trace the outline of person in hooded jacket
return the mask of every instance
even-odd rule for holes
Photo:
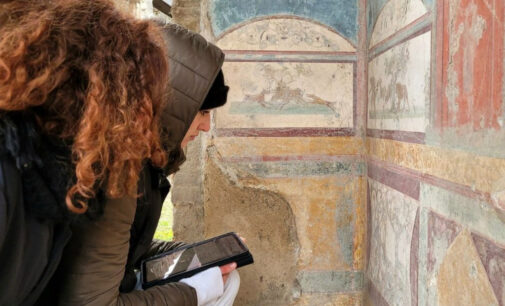
[[[144,291],[138,289],[139,285],[136,273],[142,260],[181,245],[181,243],[153,240],[154,234],[160,217],[163,201],[167,195],[170,187],[166,176],[176,172],[184,161],[184,147],[202,131],[207,132],[210,128],[210,111],[226,103],[228,88],[224,83],[224,77],[221,69],[224,59],[224,54],[219,48],[208,42],[201,36],[175,24],[168,24],[163,27],[163,36],[166,42],[170,76],[168,95],[169,102],[161,112],[160,123],[160,135],[163,148],[168,154],[168,163],[163,169],[147,162],[141,174],[138,192],[141,196],[137,199],[133,198],[121,202],[107,203],[103,217],[91,226],[75,229],[76,237],[65,252],[74,256],[67,256],[61,268],[60,295],[59,304],[64,305],[232,305],[240,282],[235,263],[209,269],[181,281],[152,287]]]
[[[102,0],[86,1],[72,0],[30,1],[26,0],[0,1],[0,285],[0,305],[51,305],[42,301],[41,297],[63,256],[62,252],[71,235],[70,224],[97,218],[101,213],[101,202],[122,203],[121,199],[136,197],[139,176],[144,160],[149,159],[153,165],[164,166],[166,158],[160,142],[157,116],[163,103],[168,73],[164,42],[155,23],[136,20],[117,11],[110,2]]]

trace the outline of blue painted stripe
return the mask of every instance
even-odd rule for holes
[[[302,271],[298,273],[297,279],[303,293],[339,293],[361,291],[363,288],[364,276],[362,271]]]
[[[330,27],[351,41],[356,45],[357,39],[357,13],[358,9],[356,0],[276,0],[275,4],[270,0],[213,0],[210,6],[210,10],[213,30],[216,36],[218,36],[231,27],[238,24],[254,18],[260,17],[280,15],[291,15],[314,20]]]
[[[366,167],[364,162],[353,162],[331,161],[283,161],[281,162],[243,162],[233,163],[233,166],[246,173],[259,177],[269,178],[286,177],[315,176],[326,176],[330,175],[347,176],[351,175],[356,176],[364,175]]]

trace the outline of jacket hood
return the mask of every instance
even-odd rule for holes
[[[189,127],[200,108],[224,62],[224,53],[216,46],[210,43],[200,35],[175,24],[167,24],[162,26],[162,31],[167,47],[167,55],[169,63],[169,80],[168,97],[169,101],[161,111],[160,122],[162,144],[167,152],[171,152],[180,148],[181,143]]]

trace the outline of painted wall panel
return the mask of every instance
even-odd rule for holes
[[[426,8],[421,0],[389,0],[384,6],[375,24],[371,38],[370,45],[372,47],[381,42],[398,31],[421,17],[427,13],[427,9]]]
[[[235,25],[253,18],[277,15],[287,15],[298,16],[313,20],[332,28],[353,42],[357,42],[357,1],[351,0],[276,0],[274,6],[270,0],[212,0],[210,7],[210,12],[212,16],[212,25],[215,35],[218,36],[231,27]]]
[[[505,1],[455,0],[453,1],[442,1],[439,5],[439,14],[443,15],[442,37],[439,43],[439,53],[442,57],[442,81],[443,87],[439,94],[441,98],[440,120],[439,124],[443,127],[453,127],[470,126],[473,130],[490,129],[494,130],[503,129],[505,105],[504,100],[505,81],[504,77],[505,11]]]
[[[311,21],[294,18],[278,18],[270,18],[248,23],[229,33],[216,42],[218,46],[225,50],[249,50],[280,51],[284,50],[295,51],[330,51],[351,52],[355,51],[355,47],[346,39],[331,29],[322,26]]]
[[[426,114],[425,114],[430,97],[430,65],[431,31],[412,39],[389,50],[375,58],[369,63],[368,82],[369,99],[368,116],[368,129],[374,129],[410,131],[415,132],[424,132],[427,124]]]
[[[226,80],[230,87],[227,104],[216,113],[216,128],[253,128],[286,127],[353,127],[354,83],[354,65],[350,63],[258,63],[226,62],[223,68]]]
[[[367,32],[367,37],[369,41],[374,28],[374,27],[381,12],[384,6],[389,0],[371,0],[366,2],[366,10]],[[424,4],[428,10],[433,10],[433,4],[434,0],[423,0]]]
[[[476,234],[472,234],[473,240],[489,278],[489,280],[494,290],[500,306],[505,305],[505,247],[481,236]]]
[[[468,231],[462,231],[448,249],[445,257],[441,263],[437,278],[438,305],[442,306],[457,305],[494,305],[498,306],[498,302],[492,288],[483,265],[480,259],[470,234]]]
[[[240,179],[243,184],[257,186],[278,192],[291,204],[296,221],[300,250],[298,266],[301,270],[310,271],[358,270],[362,268],[363,255],[364,201],[361,195],[364,185],[363,178],[335,177],[313,177],[302,180],[298,178],[272,178],[262,179],[254,178],[250,180],[247,175]]]
[[[451,192],[445,189],[427,184],[421,184],[421,202],[427,207],[439,214],[464,226],[473,232],[491,238],[501,244],[505,244],[505,223],[500,218],[492,205],[486,202],[470,198]]]
[[[389,187],[369,178],[371,214],[371,237],[370,260],[368,270],[368,274],[377,289],[389,305],[411,305],[410,256],[412,237],[418,205],[417,201]]]

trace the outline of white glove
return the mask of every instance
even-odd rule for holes
[[[180,282],[184,283],[194,288],[197,294],[198,306],[204,305],[209,302],[214,300],[222,296],[224,286],[221,271],[219,267],[213,267],[198,273],[188,278],[181,279]]]

